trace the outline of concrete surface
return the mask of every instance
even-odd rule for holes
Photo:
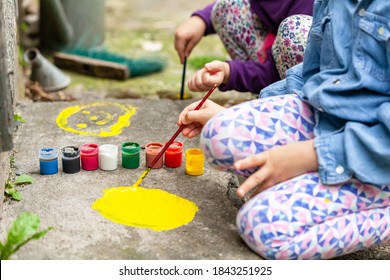
[[[138,178],[144,169],[145,158],[142,151],[140,168],[133,170],[125,169],[120,166],[114,171],[81,171],[75,174],[63,174],[60,163],[58,175],[40,175],[37,151],[44,146],[62,147],[66,145],[79,145],[90,142],[101,144],[109,143],[118,145],[127,141],[134,141],[143,145],[151,141],[167,142],[177,129],[175,124],[177,116],[183,107],[190,101],[154,100],[141,100],[120,100],[121,104],[127,104],[138,108],[136,114],[131,117],[131,125],[123,130],[120,135],[106,138],[88,136],[72,133],[59,128],[56,123],[57,115],[64,109],[70,106],[88,104],[94,100],[58,103],[26,103],[18,108],[27,122],[20,126],[15,136],[15,156],[16,174],[24,173],[33,176],[37,181],[33,184],[18,188],[24,197],[22,201],[18,202],[7,200],[3,206],[2,229],[7,228],[16,216],[23,211],[34,212],[40,216],[42,229],[51,226],[56,228],[40,240],[30,242],[12,257],[16,259],[100,259],[104,260],[129,259],[213,259],[218,260],[231,259],[260,259],[240,239],[236,231],[235,220],[237,209],[237,202],[228,198],[228,188],[233,182],[228,174],[216,171],[205,165],[205,172],[202,176],[194,177],[185,174],[184,165],[177,169],[165,168],[151,171],[142,183],[145,188],[159,188],[194,202],[199,208],[193,221],[181,227],[172,230],[159,232],[151,230],[120,225],[104,218],[97,212],[91,209],[92,203],[101,196],[103,189],[110,187],[132,185]],[[341,257],[338,259],[390,259],[389,245],[382,246]],[[198,138],[188,140],[180,136],[176,139],[184,142],[185,149],[198,146]],[[116,100],[104,100],[108,102],[119,102]],[[229,192],[230,198],[234,197],[233,193]]]
[[[52,225],[56,230],[51,231],[42,240],[30,242],[15,255],[13,259],[258,259],[240,239],[235,230],[235,215],[237,210],[229,201],[226,194],[229,178],[227,174],[212,170],[207,165],[203,176],[192,177],[185,174],[184,165],[177,169],[165,168],[151,171],[142,184],[146,188],[158,188],[195,202],[199,209],[193,221],[185,226],[168,231],[158,232],[151,230],[124,226],[111,222],[90,208],[92,203],[102,195],[102,190],[109,187],[132,185],[138,178],[144,169],[145,156],[141,153],[141,167],[135,170],[124,169],[120,165],[116,171],[84,171],[74,174],[66,174],[61,171],[55,175],[40,175],[37,151],[44,146],[62,147],[66,145],[79,145],[90,142],[101,144],[108,143],[119,145],[127,141],[135,141],[143,145],[151,141],[167,142],[176,130],[176,118],[187,101],[153,100],[128,100],[120,102],[138,107],[138,112],[131,119],[131,125],[118,136],[103,138],[79,135],[60,129],[55,122],[57,116],[64,108],[78,104],[88,104],[87,99],[73,103],[30,103],[20,108],[20,112],[27,122],[20,126],[15,136],[15,162],[18,173],[28,173],[37,180],[33,185],[27,185],[19,189],[24,197],[21,202],[8,201],[4,203],[3,225],[8,228],[11,221],[22,211],[32,211],[41,217],[42,229]],[[198,146],[198,138],[188,141],[180,136],[176,139],[183,141],[185,149]]]

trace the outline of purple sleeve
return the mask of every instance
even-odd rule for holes
[[[233,60],[227,61],[230,66],[230,78],[228,84],[223,84],[219,86],[219,90],[223,91],[234,90],[241,92],[250,92],[255,94],[259,94],[262,89],[270,84],[280,80],[278,72],[275,66],[275,63],[272,54],[272,50],[270,49],[267,54],[267,59],[265,63],[263,63],[252,61]]]
[[[211,18],[211,13],[214,5],[214,1],[213,3],[207,6],[202,10],[195,11],[191,16],[197,16],[201,18],[202,18],[206,25],[205,36],[211,34],[215,33],[215,30],[213,26]]]
[[[292,1],[291,6],[287,14],[287,17],[292,15],[299,14],[303,14],[312,16],[313,12],[313,10],[314,0],[294,0],[296,1]]]
[[[301,14],[312,15],[313,10],[313,6],[314,0],[253,0],[249,0],[252,10],[272,33],[277,34],[278,28],[281,22],[286,18],[292,15]]]

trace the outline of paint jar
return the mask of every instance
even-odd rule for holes
[[[71,174],[76,173],[80,171],[80,152],[78,147],[71,146],[67,146],[61,149],[62,155],[62,168],[64,173],[68,173]]]
[[[104,144],[106,145],[101,145],[99,148],[99,166],[101,170],[109,171],[116,170],[118,165],[118,148],[116,145],[110,144]]]
[[[58,148],[45,147],[40,149],[38,154],[40,166],[40,174],[45,175],[49,175],[58,173]]]
[[[122,149],[121,147],[122,153],[122,167],[129,169],[135,169],[139,167],[140,163],[140,147],[138,143],[132,142],[126,142],[122,144]]]
[[[186,160],[186,164],[185,171],[186,169],[186,174],[194,176],[202,175],[204,171],[204,156],[202,150],[198,148],[194,148],[186,150],[185,154]]]
[[[146,163],[146,167],[149,167],[152,163],[154,159],[155,159],[162,149],[163,148],[163,144],[158,142],[150,142],[145,145],[145,151]],[[163,165],[163,156],[161,156],[157,162],[156,162],[152,168],[154,169],[158,169],[162,167]]]
[[[84,144],[80,146],[81,164],[82,169],[88,171],[90,171],[98,169],[99,165],[98,158],[98,154],[99,146],[96,144],[90,143],[92,144]]]
[[[164,161],[165,166],[171,168],[177,168],[181,166],[182,164],[182,160],[183,144],[180,142],[173,142],[167,149],[164,155],[165,156]]]

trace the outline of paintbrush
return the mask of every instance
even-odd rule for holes
[[[149,172],[161,157],[165,152],[167,149],[173,142],[183,129],[184,129],[185,125],[183,123],[171,138],[164,146],[157,156],[154,159],[151,163],[145,170],[133,186],[138,187]],[[216,83],[208,92],[203,98],[199,104],[198,104],[194,110],[199,110],[204,103],[215,89],[218,85]]]
[[[184,98],[184,90],[185,78],[186,68],[187,58],[185,55],[184,60],[183,66],[182,77],[181,88],[180,95],[180,99],[183,100]]]

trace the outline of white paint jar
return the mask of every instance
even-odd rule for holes
[[[116,145],[110,144],[106,144],[99,146],[99,168],[102,170],[109,171],[116,170],[118,165],[118,148]]]

